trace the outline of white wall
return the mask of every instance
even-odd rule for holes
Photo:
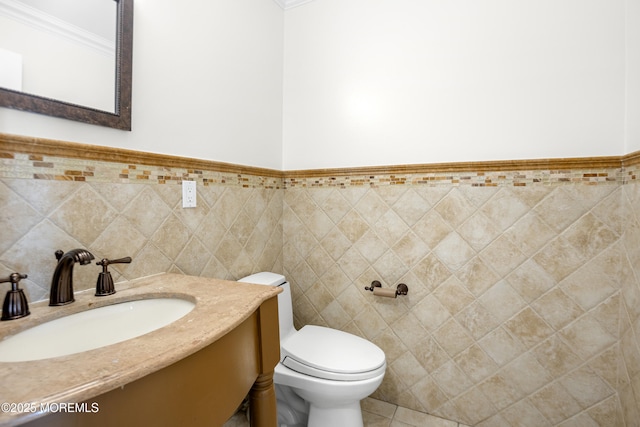
[[[285,13],[284,118],[283,132],[284,170],[294,169],[501,159],[619,155],[625,150],[625,0],[317,0]]]
[[[132,133],[7,109],[0,107],[0,132],[170,154],[278,169],[282,169],[282,120],[283,12],[272,0],[242,0],[224,1],[192,0],[187,3],[165,0],[135,0],[134,25],[133,96]]]
[[[135,0],[133,132],[124,132],[0,107],[0,132],[164,153],[286,170],[312,168],[477,160],[617,155],[640,149],[640,0],[317,0],[284,12],[272,0],[192,1],[186,4],[167,0]],[[628,84],[625,116],[625,70]]]
[[[627,51],[627,104],[626,127],[626,137],[625,152],[629,153],[640,150],[640,0],[627,0],[627,43],[626,47]]]

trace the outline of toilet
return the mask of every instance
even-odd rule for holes
[[[279,327],[280,337],[280,361],[275,368],[274,377],[277,401],[278,427],[306,426],[313,427],[363,427],[363,422],[360,401],[375,391],[382,382],[386,368],[385,354],[378,346],[358,336],[330,328],[308,325],[297,331],[293,324],[292,302],[290,285],[283,275],[267,272],[261,272],[239,279],[240,282],[282,287],[283,291],[278,296]]]

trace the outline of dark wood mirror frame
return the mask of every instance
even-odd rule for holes
[[[44,97],[24,93],[0,87],[0,106],[78,121],[92,124],[126,130],[131,130],[131,102],[133,30],[133,6],[134,0],[118,0],[117,17],[116,65],[115,104],[115,113],[95,109]]]

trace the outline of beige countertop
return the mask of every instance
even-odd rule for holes
[[[16,404],[13,408],[3,405],[0,409],[0,426],[16,425],[39,414],[12,412],[22,404],[28,404],[30,408],[49,403],[72,403],[85,401],[157,371],[190,355],[214,342],[232,330],[250,316],[263,302],[279,293],[281,288],[228,281],[218,279],[172,274],[161,274],[116,284],[116,294],[104,297],[94,297],[94,290],[75,293],[75,303],[60,307],[48,307],[48,301],[41,301],[30,305],[31,314],[24,318],[0,323],[0,340],[37,324],[73,313],[115,303],[152,297],[178,297],[197,302],[195,308],[185,316],[163,328],[124,342],[76,354],[41,360],[24,362],[0,363],[0,403]]]

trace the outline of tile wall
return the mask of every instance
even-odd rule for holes
[[[285,273],[293,286],[296,324],[322,324],[364,336],[383,348],[388,358],[388,374],[374,398],[469,425],[488,426],[640,426],[640,350],[640,190],[632,171],[622,169],[449,173],[288,178],[282,179],[162,166],[156,167],[4,152],[0,156],[0,222],[4,229],[0,245],[0,276],[16,270],[30,275],[25,281],[30,300],[45,299],[55,263],[54,250],[86,247],[98,258],[133,256],[132,265],[112,265],[115,281],[166,271],[234,279],[262,269]],[[363,288],[377,278],[387,287],[403,282],[409,286],[409,294],[395,299],[375,297]],[[198,181],[198,208],[181,209],[181,179]],[[99,267],[75,267],[76,289],[93,288]]]
[[[98,259],[132,256],[132,264],[114,264],[109,267],[115,282],[167,271],[228,279],[236,279],[260,270],[282,271],[282,235],[281,218],[283,193],[273,180],[256,177],[164,167],[155,167],[48,157],[43,159],[25,154],[11,154],[10,158],[0,159],[2,175],[0,182],[0,221],[3,231],[0,241],[0,275],[4,276],[16,271],[28,274],[29,278],[21,282],[26,286],[31,301],[48,297],[50,282],[56,263],[54,252],[58,249],[86,248]],[[92,289],[102,268],[94,265],[81,266],[74,267],[74,290]],[[197,208],[182,209],[181,179],[197,180]]]
[[[374,397],[462,423],[481,426],[622,426],[620,405],[617,399],[618,320],[620,307],[624,222],[622,188],[616,181],[589,182],[590,170],[577,180],[563,178],[550,183],[534,177],[527,185],[515,186],[505,173],[504,185],[484,186],[468,184],[474,180],[412,181],[410,176],[401,184],[377,181],[358,185],[287,183],[284,204],[284,267],[294,289],[294,310],[299,325],[315,322],[366,337],[383,348],[388,358],[388,375]],[[375,297],[363,288],[378,279],[387,287],[406,282],[410,294],[394,299]],[[606,171],[608,177],[616,176],[616,171]],[[517,175],[540,175],[531,171]]]
[[[640,185],[623,185],[623,210],[625,218],[625,231],[622,241],[624,252],[622,260],[621,281],[621,296],[619,340],[620,352],[618,359],[618,393],[627,427],[632,427],[640,426]]]

